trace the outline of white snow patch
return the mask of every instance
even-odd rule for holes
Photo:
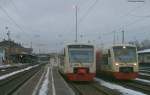
[[[150,73],[150,71],[146,70],[140,70],[141,72],[144,71],[142,72],[146,72]]]
[[[3,72],[7,70],[3,69],[1,71]]]
[[[21,72],[25,72],[23,71],[29,70],[38,66],[39,66],[39,64],[37,65],[31,66],[17,71],[15,71],[11,73],[4,75],[0,76],[0,80],[2,80],[14,75],[20,73]]]
[[[6,65],[0,65],[0,68],[4,68],[11,67],[13,65],[8,65],[10,64]]]
[[[150,67],[142,67],[139,69],[150,69]]]
[[[135,80],[147,83],[150,83],[150,81],[148,80],[137,78]]]
[[[45,80],[44,80],[40,90],[39,89],[39,94],[37,95],[47,95],[48,93],[47,94],[48,90],[49,78],[49,68],[48,66],[47,72],[45,76]]]
[[[144,73],[139,73],[139,75],[150,76],[150,74]]]
[[[52,80],[51,78],[52,85],[52,89],[53,95],[56,95],[55,84],[54,83],[53,70],[53,63],[51,66],[51,72]]]
[[[118,90],[120,92],[124,95],[147,95],[145,94],[144,93],[133,90],[129,89],[119,85],[113,83],[107,82],[101,79],[95,78],[96,82],[97,80],[101,85],[106,87],[110,89]]]
[[[27,64],[18,63],[17,64],[9,65],[11,64],[3,65],[5,64],[1,65],[0,64],[0,68],[4,68],[13,67],[18,66],[16,67],[22,66]]]

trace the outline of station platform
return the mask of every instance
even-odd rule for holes
[[[75,95],[75,94],[72,89],[71,89],[63,78],[58,71],[58,67],[52,64],[48,64],[46,67],[47,70],[45,71],[47,71],[45,75],[45,78],[48,77],[48,87],[47,91],[45,91],[46,93],[43,92],[43,90],[46,90],[41,88],[43,88],[43,85],[47,85],[44,83],[44,80],[47,80],[45,79],[44,78],[42,83],[38,92],[38,95],[44,95],[42,94],[48,95]],[[42,93],[41,92],[42,90]]]
[[[75,95],[73,91],[72,90],[64,80],[60,74],[58,72],[57,67],[54,67],[53,70],[54,83],[56,91],[56,95]]]
[[[72,90],[63,78],[58,71],[58,67],[49,63],[43,67],[40,73],[38,74],[37,74],[27,82],[14,94],[12,95],[75,95],[74,91]]]

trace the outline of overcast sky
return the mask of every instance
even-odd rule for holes
[[[6,33],[5,27],[8,26],[11,33],[11,38],[17,42],[21,43],[27,47],[30,47],[32,41],[33,48],[37,51],[40,49],[41,52],[53,51],[57,51],[63,48],[63,44],[75,41],[75,12],[74,5],[78,4],[78,24],[79,28],[78,31],[79,41],[83,42],[87,42],[89,40],[100,48],[101,43],[104,43],[104,46],[112,45],[114,35],[113,31],[116,31],[116,35],[117,43],[121,43],[121,32],[124,28],[125,34],[125,38],[126,42],[133,40],[138,40],[140,41],[145,39],[149,39],[150,31],[150,0],[145,0],[145,2],[139,3],[135,3],[127,2],[127,0],[0,0],[0,40],[7,38]]]

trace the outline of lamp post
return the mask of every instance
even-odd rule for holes
[[[75,36],[75,42],[78,42],[78,9],[77,4],[75,7],[74,5],[75,11],[75,33],[76,31]]]

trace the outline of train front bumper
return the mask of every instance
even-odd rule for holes
[[[113,72],[113,76],[117,79],[122,80],[127,80],[134,79],[138,77],[138,72],[131,72],[127,73],[121,72]]]
[[[69,74],[66,74],[67,79],[71,81],[89,81],[93,80],[93,79],[96,75],[96,73],[94,73],[82,74],[74,73],[76,74],[72,73],[67,73]]]

